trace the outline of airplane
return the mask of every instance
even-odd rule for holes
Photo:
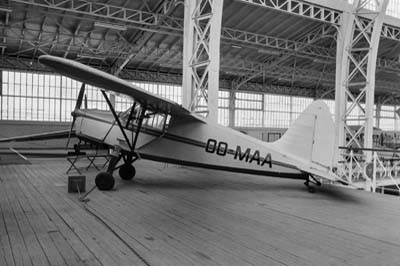
[[[130,180],[135,177],[136,170],[133,165],[136,160],[143,159],[182,165],[235,172],[304,180],[304,184],[313,192],[311,183],[320,186],[322,179],[343,184],[349,183],[335,174],[334,150],[334,125],[328,106],[321,100],[314,101],[298,118],[280,139],[271,143],[267,143],[211,121],[188,110],[181,105],[148,92],[129,82],[112,75],[72,60],[48,55],[41,55],[39,61],[57,73],[82,82],[75,109],[72,113],[73,119],[70,132],[58,132],[58,136],[69,135],[68,140],[73,135],[84,141],[108,146],[113,151],[106,171],[99,172],[94,181],[99,190],[112,190],[115,184],[113,173],[117,169],[122,180]],[[110,111],[81,109],[86,83],[101,89]],[[116,112],[106,92],[111,94],[128,97],[133,100],[132,106],[124,112]],[[0,141],[18,140],[18,136]],[[21,138],[26,140],[30,136]]]

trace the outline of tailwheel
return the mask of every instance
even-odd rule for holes
[[[304,183],[304,184],[307,188],[309,193],[315,193],[316,191],[315,187],[313,187],[309,184],[312,183],[316,185],[319,186],[323,185],[321,183],[321,182],[316,179],[313,175],[309,175]]]
[[[99,190],[111,190],[114,186],[115,182],[114,178],[111,173],[105,172],[101,172],[96,176],[95,181],[95,183]]]
[[[309,181],[307,181],[303,184],[306,186],[309,193],[315,193],[316,191],[316,189],[314,187],[310,186]]]
[[[126,180],[130,180],[135,176],[136,172],[135,167],[130,164],[124,163],[119,169],[119,174],[121,178],[121,179]]]

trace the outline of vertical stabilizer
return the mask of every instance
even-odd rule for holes
[[[280,150],[286,153],[319,165],[326,167],[332,167],[334,152],[334,124],[328,106],[321,100],[317,100],[307,107],[306,109],[297,119],[287,131],[280,140],[275,143]]]

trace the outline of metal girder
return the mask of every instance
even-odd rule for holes
[[[272,36],[263,35],[224,27],[221,32],[223,39],[227,41],[236,41],[245,42],[250,44],[261,45],[267,47],[273,47],[281,49],[287,49],[296,50],[302,43],[277,38]],[[169,25],[169,29],[176,31],[183,31],[183,20],[179,18],[168,16],[164,13],[156,13],[146,12],[138,10],[131,10],[139,14],[144,13],[143,17],[145,18],[152,15],[153,19],[150,24],[149,19],[139,19],[143,16],[138,15],[131,18],[135,24],[139,24],[147,27],[152,26],[162,26],[163,23],[170,21],[174,21],[176,23],[166,23]],[[114,19],[115,16],[108,14],[97,14],[100,12],[94,12],[90,9],[87,10],[83,8],[68,8],[69,3],[73,4],[73,0],[57,1],[53,4],[43,0],[12,0],[15,2],[22,3],[59,10],[70,13],[84,14],[88,16],[92,15],[93,12],[98,16],[109,19]],[[324,47],[310,46],[302,52],[314,56],[332,56],[331,52]],[[327,33],[333,35],[328,25],[321,28],[321,34]],[[151,27],[146,29],[154,32],[154,28]],[[68,4],[62,5],[61,3],[57,4],[57,2],[65,2]],[[306,42],[311,42],[310,38],[303,40]],[[167,12],[164,7],[162,12]],[[112,6],[113,10],[118,7]],[[101,6],[107,6],[109,5],[101,4]],[[84,16],[79,19],[86,19]],[[147,28],[141,28],[143,31]],[[83,3],[86,1],[78,1]],[[176,2],[171,0],[168,2]],[[168,32],[160,32],[164,33],[168,34]],[[88,3],[92,4],[94,3],[88,2]]]
[[[102,47],[98,49],[90,48],[76,42],[76,38],[67,37],[61,38],[57,40],[53,41],[47,41],[43,40],[39,41],[35,41],[27,40],[23,38],[19,38],[9,37],[8,40],[11,41],[19,41],[23,44],[20,50],[13,53],[9,53],[9,55],[21,55],[26,54],[26,52],[32,51],[36,49],[40,49],[44,55],[51,51],[55,53],[65,53],[66,50],[71,51],[71,49],[75,49],[75,52],[79,51],[79,55],[87,57],[98,57],[106,55],[106,53],[108,57],[124,56],[118,54],[116,49],[120,46],[115,46],[116,42],[112,42],[112,45],[106,47]]]
[[[148,11],[158,15],[163,15],[158,22],[159,24],[163,22],[161,21],[166,18],[175,8],[182,1],[174,0],[166,0],[162,1],[158,1],[153,11],[150,7],[145,1],[143,3],[145,4]],[[135,58],[136,54],[135,50],[128,46],[125,50],[120,50],[123,52],[127,52],[130,54],[125,58],[119,60],[117,59],[113,64],[114,69],[113,74],[117,76],[130,61]],[[144,47],[153,34],[153,32],[148,32],[142,31],[144,32],[138,32],[133,36],[128,39],[121,35],[128,43],[132,43],[139,42]],[[144,34],[147,33],[147,35]]]
[[[276,37],[248,32],[224,27],[221,31],[222,42],[239,42],[262,47],[271,48],[275,48],[281,50],[305,55],[315,57],[323,57],[332,58],[335,54],[335,50],[314,45],[310,45],[317,39],[329,37],[335,38],[336,32],[332,31],[332,25],[323,25],[314,33],[310,33],[305,37],[296,41],[281,39]],[[103,7],[107,10],[121,9],[124,10],[127,8],[111,6],[106,4],[98,4],[84,1],[60,0],[51,2],[42,0],[13,0],[14,2],[27,4],[50,9],[60,10],[69,13],[85,14],[89,16],[94,13],[105,18],[113,19],[117,15],[109,14],[99,14],[99,11],[93,10],[94,6],[98,8]],[[132,10],[136,14],[141,14],[142,11],[146,15],[136,15],[131,17],[132,21],[139,25],[148,26],[140,29],[154,32],[154,27],[172,20],[177,23],[167,23],[170,29],[181,32],[183,29],[183,20],[178,18],[167,16],[161,13],[154,13],[137,10]],[[132,54],[131,48],[135,49],[135,47],[131,47],[129,41],[125,39],[123,41],[126,45],[115,46],[111,47],[110,51],[123,51],[120,57],[127,61],[127,53]],[[391,36],[400,40],[400,29],[383,27],[382,31],[385,36]],[[82,6],[92,6],[92,9],[85,10]],[[155,19],[151,20],[147,19],[151,15]],[[87,16],[78,19],[87,19]],[[121,11],[115,14],[125,13]],[[309,45],[301,45],[306,42]],[[76,3],[81,3],[82,7]],[[63,13],[58,14],[63,16]],[[169,34],[160,30],[163,33]],[[85,49],[88,49],[87,44]],[[70,6],[75,8],[68,8]]]
[[[325,32],[325,30],[321,30],[321,28],[317,28],[310,32],[305,36],[300,39],[304,41],[301,44],[299,41],[299,45],[295,49],[291,50],[287,50],[275,57],[270,57],[264,64],[262,68],[256,69],[251,73],[249,73],[244,76],[240,78],[237,84],[237,89],[238,89],[247,82],[259,76],[267,71],[267,70],[272,68],[283,62],[289,58],[294,54],[297,54],[308,49],[312,44],[321,39],[327,37],[326,33],[322,35],[318,33]]]
[[[316,42],[311,38],[307,38],[302,42],[294,41],[286,39],[260,34],[224,27],[223,26],[221,34],[221,38],[227,41],[241,42],[247,44],[260,46],[268,48],[272,48],[280,50],[290,51],[315,57],[316,56],[334,59],[336,51],[332,49],[314,45],[308,45],[304,47],[304,43],[312,43]],[[334,38],[335,33],[331,33],[329,36],[330,37]],[[324,37],[328,37],[328,35],[324,35]],[[322,34],[318,37],[321,38]],[[315,35],[312,36],[315,38]]]
[[[37,47],[43,49],[50,54],[54,52],[63,52],[69,47],[85,57],[105,57],[119,59],[125,59],[130,55],[127,51],[134,51],[135,55],[142,60],[146,56],[149,62],[151,60],[159,61],[160,64],[167,65],[164,60],[159,60],[163,56],[169,59],[177,59],[170,63],[172,67],[177,67],[176,62],[182,59],[182,51],[179,49],[164,48],[134,45],[130,43],[122,36],[117,40],[105,40],[104,35],[101,39],[90,36],[90,32],[85,31],[73,32],[63,26],[57,22],[59,28],[58,33],[43,30],[31,29],[25,29],[25,32],[32,32],[34,36],[41,33],[48,35],[53,34],[57,34],[58,38],[50,40],[38,39],[24,39],[23,36],[19,37],[9,37],[9,41],[19,41],[28,45],[22,50],[15,53],[22,54],[25,52],[33,50]],[[246,43],[273,48],[298,54],[302,52],[301,48],[306,49],[305,53],[313,58],[319,56],[326,55],[327,60],[334,62],[334,57],[336,53],[335,49],[322,47],[313,45],[311,49],[307,47],[303,47],[301,42],[296,42],[265,35],[260,35],[252,33],[233,30],[235,35],[231,32],[232,39],[237,40],[239,39]],[[377,62],[377,67],[382,70],[393,71],[400,71],[400,62],[396,60],[381,59],[379,58]],[[257,63],[252,63],[253,67],[248,63],[243,63],[241,59],[232,58],[232,64],[245,64],[249,66],[248,70],[255,71],[261,71],[268,66],[262,67],[261,62]],[[13,27],[3,27],[10,31],[15,35],[19,35],[19,28],[14,25]],[[102,42],[101,47],[95,48],[89,47],[88,43],[94,42]],[[310,42],[316,38],[309,39],[309,37],[303,37]],[[321,36],[333,37],[331,34]]]
[[[5,46],[7,42],[7,28],[9,23],[10,15],[9,17],[9,12],[6,12],[4,22],[4,26],[2,32],[2,41],[1,41],[3,46],[1,48],[1,55],[4,55],[6,48]]]
[[[343,45],[340,45],[343,51],[338,51],[338,55],[342,55],[341,60],[338,60],[337,68],[342,70],[336,72],[340,75],[337,80],[336,97],[336,118],[337,130],[336,134],[338,146],[343,146],[350,147],[356,145],[357,147],[372,148],[373,120],[375,85],[375,78],[377,54],[379,46],[380,35],[388,0],[354,0],[352,13],[343,22]],[[377,4],[377,9],[368,11],[374,18],[367,23],[361,16],[363,14],[365,5],[373,1]],[[360,124],[360,128],[355,132],[348,126],[353,123]],[[366,151],[366,161],[370,162],[372,158],[372,152]],[[361,144],[360,137],[363,133],[365,140]],[[351,113],[355,111],[360,115],[356,117]]]
[[[127,8],[108,4],[82,0],[54,0],[50,1],[42,0],[12,0],[12,2],[52,9],[65,12],[71,12],[77,14],[86,15],[113,20],[119,22],[161,27],[170,30],[183,29],[183,20],[171,17],[144,11]]]
[[[177,74],[160,72],[148,71],[144,71],[128,69],[124,69],[121,73],[120,77],[127,80],[145,81],[152,82],[156,80],[161,83],[174,84],[181,84],[182,80],[182,74]],[[25,71],[48,72],[52,72],[41,64],[35,59],[21,57],[7,56],[0,56],[0,69],[9,69]],[[109,67],[104,66],[100,68],[98,65],[92,65],[95,67],[107,72],[109,72]],[[224,85],[226,89],[226,85]],[[227,83],[220,83],[225,84]]]
[[[304,80],[309,80],[316,81],[320,80],[324,82],[334,83],[335,73],[331,73],[327,72],[322,78],[320,75],[321,72],[297,67],[280,66],[279,69],[275,68],[265,69],[265,73],[264,71],[262,75],[266,76],[273,77],[277,79],[291,79],[293,73],[296,77],[300,77]],[[221,69],[230,71],[229,70],[233,71],[235,70],[239,72],[250,72],[251,74],[252,69],[259,69],[264,70],[264,65],[257,62],[245,61],[241,61],[240,64],[233,65],[228,62],[221,62]]]
[[[190,110],[200,112],[206,115],[212,121],[217,122],[218,114],[218,87],[220,60],[220,42],[222,17],[223,1],[217,0],[185,0],[185,17],[183,67],[183,105]],[[206,110],[199,106],[206,104]]]
[[[170,31],[176,31],[181,32],[183,29],[183,21],[182,19],[155,13],[147,12],[139,10],[129,9],[122,7],[80,0],[56,0],[52,1],[38,0],[11,0],[14,2],[71,13],[86,15],[78,19],[87,19],[92,16],[132,23],[139,26],[144,26],[139,29],[155,32],[170,34]],[[270,8],[291,13],[337,25],[342,13],[338,11],[307,3],[301,1],[289,0],[275,1],[277,0],[235,0],[243,2]],[[381,36],[387,38],[400,41],[400,27],[393,26],[384,24],[381,32]],[[231,29],[223,28],[222,33],[224,39],[233,41],[237,40],[237,34],[244,35],[239,31],[232,35]],[[245,39],[248,41],[258,40],[254,37]],[[368,23],[369,19],[361,18],[364,23]]]
[[[273,9],[309,18],[323,22],[328,23],[339,25],[340,17],[342,12],[328,8],[310,3],[305,2],[301,0],[236,0],[236,1],[254,5]]]
[[[310,3],[305,2],[301,0],[234,0],[236,1],[272,9],[316,20],[326,23],[334,24],[340,27],[340,22],[343,12],[326,7],[321,6]],[[383,24],[381,31],[381,37],[382,37],[398,41],[400,41],[400,27],[395,26],[391,25]],[[364,23],[369,23],[370,19],[362,17],[360,17],[360,21],[364,21]]]
[[[99,41],[101,40],[89,36],[89,32],[80,32],[79,36],[67,33],[63,33],[60,38],[55,41],[30,41],[19,38],[9,38],[10,41],[21,41],[23,49],[16,54],[23,55],[24,51],[33,51],[36,47],[40,47],[41,49],[50,52],[52,46],[54,53],[60,52],[64,52],[70,44],[72,50],[79,51],[80,56],[87,58],[91,57],[96,58],[105,55],[110,58],[123,58],[129,56],[129,54],[120,52],[126,45],[135,50],[137,59],[147,63],[153,63],[159,61],[160,65],[173,68],[180,69],[182,62],[182,52],[178,49],[167,49],[151,47],[141,47],[124,42],[117,42],[112,40],[104,42],[101,48],[96,49],[88,48],[86,42]],[[255,62],[234,58],[223,58],[221,65],[221,69],[239,74],[248,73],[255,71],[259,71],[266,76],[276,75],[276,78],[287,79],[289,73],[293,73],[293,69],[289,67],[282,67],[280,71],[273,69],[269,69],[266,64],[259,62]],[[378,67],[384,70],[396,71],[400,71],[400,63],[395,61],[379,59],[377,63]],[[316,81],[320,77],[320,73],[316,71],[304,70],[298,68],[296,71],[296,76],[306,80]],[[397,84],[379,82],[377,87],[392,91],[398,87]],[[328,73],[323,75],[330,78],[330,82],[333,82],[334,73]],[[165,62],[165,60],[160,60],[165,54],[170,62]],[[325,79],[322,79],[322,83],[326,83]]]

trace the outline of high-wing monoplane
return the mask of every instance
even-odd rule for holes
[[[73,120],[71,131],[78,138],[89,142],[108,146],[113,152],[107,171],[98,173],[95,180],[97,187],[102,190],[113,189],[115,181],[112,173],[118,168],[120,177],[125,180],[131,180],[135,175],[136,171],[133,165],[137,158],[197,167],[285,178],[303,179],[308,187],[310,182],[320,185],[319,178],[342,183],[347,182],[334,174],[334,125],[328,108],[322,100],[314,101],[296,120],[280,140],[272,143],[267,143],[251,137],[227,127],[221,126],[195,114],[178,104],[148,92],[129,82],[77,62],[59,57],[44,55],[39,58],[40,62],[60,74],[82,82],[75,110],[72,112]],[[101,89],[110,111],[91,110],[81,107],[85,88],[86,83]],[[123,112],[116,112],[106,92],[131,98],[133,102],[130,108]]]

